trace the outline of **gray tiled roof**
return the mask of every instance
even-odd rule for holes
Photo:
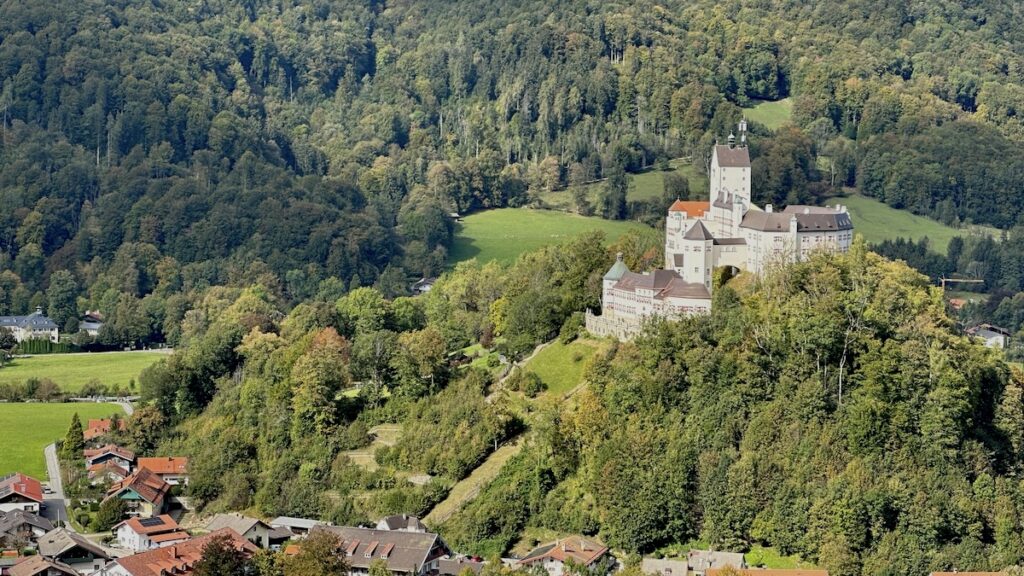
[[[87,551],[97,558],[109,559],[109,556],[102,548],[76,533],[71,532],[63,528],[57,528],[40,537],[37,544],[39,552],[42,556],[49,558],[59,558],[64,554],[76,547]]]
[[[639,289],[656,291],[655,298],[661,299],[668,297],[704,299],[710,299],[710,293],[704,285],[699,283],[687,283],[675,271],[665,270],[656,270],[648,274],[626,273],[615,285],[615,289],[621,290],[632,291]]]
[[[46,330],[58,329],[58,325],[43,314],[38,308],[35,313],[25,316],[0,316],[0,327],[15,327],[23,329]]]
[[[342,549],[346,554],[348,562],[352,568],[367,569],[374,560],[382,559],[386,561],[389,569],[393,572],[407,572],[415,574],[419,573],[423,565],[438,553],[447,553],[447,549],[435,533],[383,530],[349,527],[322,526],[315,530],[325,530],[338,536],[342,541]]]

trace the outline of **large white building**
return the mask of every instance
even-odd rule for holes
[[[10,331],[18,343],[28,340],[48,340],[52,342],[59,342],[59,329],[56,323],[44,315],[41,308],[37,308],[34,313],[26,316],[0,316],[0,329],[5,329]]]
[[[603,279],[602,315],[586,312],[587,330],[596,335],[630,339],[642,329],[645,320],[653,318],[677,318],[711,312],[712,275],[715,268],[726,267],[758,274],[772,266],[804,260],[815,250],[847,252],[853,240],[853,224],[845,207],[791,206],[776,212],[771,204],[760,209],[752,203],[750,159],[746,143],[746,123],[741,121],[739,146],[731,134],[728,145],[715,145],[709,175],[710,201],[676,201],[669,209],[666,221],[663,269],[640,273],[631,272],[619,256]]]

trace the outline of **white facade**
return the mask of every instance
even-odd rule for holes
[[[712,276],[715,268],[724,267],[759,274],[774,266],[805,260],[816,251],[847,252],[853,241],[853,224],[845,207],[790,206],[778,213],[769,204],[763,210],[752,205],[750,159],[745,143],[745,123],[740,123],[740,146],[735,146],[731,135],[729,145],[716,145],[710,167],[710,200],[706,202],[675,202],[666,216],[665,268],[641,275],[630,272],[620,258],[604,277],[602,295],[602,314],[598,316],[588,312],[586,318],[587,329],[597,335],[627,339],[638,333],[646,321],[653,318],[678,319],[688,315],[709,313],[711,309]]]
[[[35,312],[26,316],[0,316],[0,329],[5,329],[10,331],[18,343],[27,340],[48,340],[55,343],[59,341],[59,328],[53,321],[44,315],[41,308],[37,308]]]

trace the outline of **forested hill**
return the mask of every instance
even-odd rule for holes
[[[291,304],[319,293],[336,297],[352,286],[376,284],[389,296],[405,291],[408,279],[441,270],[452,233],[448,212],[528,203],[541,191],[639,168],[670,157],[691,156],[699,169],[713,139],[724,137],[751,99],[794,98],[795,129],[773,135],[755,125],[755,188],[761,200],[790,201],[828,193],[826,184],[809,182],[813,154],[828,155],[835,176],[827,184],[855,184],[892,204],[953,221],[968,219],[1008,227],[1017,222],[1021,158],[1012,148],[1023,139],[1024,51],[1018,3],[1007,0],[915,3],[863,0],[847,3],[732,1],[653,2],[429,1],[415,2],[166,0],[159,3],[97,0],[3,1],[0,10],[0,313],[20,312],[40,303],[66,328],[74,329],[74,309],[101,309],[110,319],[106,337],[111,343],[177,341],[180,321],[209,285],[245,285],[258,281]],[[625,215],[625,190],[612,190],[601,208],[609,218]]]
[[[524,256],[509,268],[467,262],[441,280],[427,296],[386,301],[372,288],[357,289],[334,303],[308,302],[283,315],[280,302],[261,288],[220,292],[203,304],[209,327],[195,325],[188,347],[144,373],[140,388],[152,404],[133,415],[136,448],[191,456],[190,501],[205,511],[249,509],[266,516],[297,515],[355,524],[395,513],[425,514],[502,443],[523,446],[472,501],[435,527],[456,550],[493,557],[531,534],[595,534],[619,552],[685,551],[695,539],[716,549],[742,551],[761,544],[828,569],[835,576],[923,574],[938,570],[998,570],[1023,562],[1024,496],[1018,477],[1024,469],[1024,380],[995,353],[956,332],[937,288],[904,264],[886,261],[857,243],[848,255],[819,255],[758,280],[742,275],[716,288],[713,314],[656,326],[633,344],[604,343],[586,364],[581,385],[568,397],[497,380],[497,362],[464,364],[446,353],[469,344],[514,355],[555,337],[566,343],[580,335],[582,309],[595,304],[610,255],[596,236]],[[386,444],[376,440],[382,429],[399,430]],[[631,262],[641,254],[619,245]]]

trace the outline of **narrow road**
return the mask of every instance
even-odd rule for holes
[[[123,402],[119,401],[114,403],[118,405],[125,411],[126,415],[131,416],[134,412],[134,408],[130,402]]]
[[[54,494],[43,495],[46,509],[42,514],[56,525],[64,525],[70,532],[75,530],[68,520],[67,506],[68,502],[64,494],[58,456],[55,443],[51,443],[44,448],[44,453],[49,481],[49,485]]]

